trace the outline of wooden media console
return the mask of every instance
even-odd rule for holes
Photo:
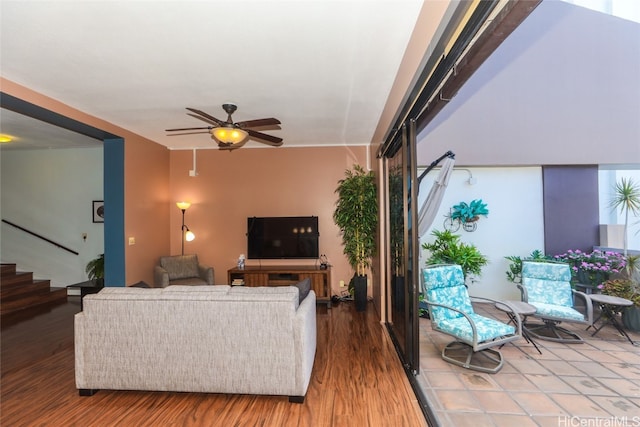
[[[317,302],[326,303],[328,308],[331,308],[331,287],[330,268],[324,269],[314,266],[247,266],[243,269],[233,268],[228,270],[228,283],[233,285],[234,281],[242,281],[245,286],[288,286],[293,285],[302,280],[310,277],[311,287],[316,294]]]

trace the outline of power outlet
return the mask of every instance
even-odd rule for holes
[[[344,280],[340,280],[339,283],[340,287],[345,287],[346,285],[345,286],[345,282]]]
[[[135,237],[129,237],[128,240],[128,244],[131,245],[135,245],[136,241],[135,242]]]

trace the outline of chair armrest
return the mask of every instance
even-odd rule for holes
[[[573,295],[578,297],[585,301],[585,309],[586,313],[582,313],[584,314],[589,325],[593,324],[593,304],[591,299],[588,294],[583,292],[572,289]],[[574,306],[575,309],[575,303]]]
[[[154,287],[167,287],[169,284],[169,277],[168,273],[165,269],[160,266],[155,265],[154,270]]]
[[[473,302],[481,302],[481,301],[493,303],[494,304],[499,303],[503,305],[508,307],[511,313],[517,314],[517,311],[513,305],[507,301],[502,301],[489,298],[485,297],[470,296],[470,300]],[[521,335],[522,328],[521,319],[519,315],[514,316],[516,324],[517,335]]]
[[[199,277],[207,283],[207,285],[213,285],[214,283],[214,272],[213,267],[209,267],[199,264],[198,265]]]
[[[426,300],[424,302],[430,306],[440,307],[446,309],[454,311],[463,315],[469,324],[472,330],[474,347],[477,345],[477,331],[474,323],[470,316],[469,316],[464,312],[460,310],[453,307],[437,303],[430,302]],[[433,318],[432,321],[433,323]]]

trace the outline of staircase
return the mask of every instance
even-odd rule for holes
[[[4,316],[10,314],[26,309],[38,306],[50,304],[58,304],[66,302],[67,298],[67,292],[66,288],[51,288],[49,280],[34,280],[32,272],[16,272],[16,264],[1,264],[0,285],[0,315]]]

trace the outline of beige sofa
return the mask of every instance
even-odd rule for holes
[[[84,296],[83,311],[75,315],[75,363],[76,385],[82,395],[91,395],[100,389],[279,395],[287,395],[291,402],[303,403],[308,388],[316,351],[316,296],[312,290],[299,304],[299,290],[296,286],[250,288],[215,285],[211,286],[170,286],[166,288],[104,288],[100,293]]]

